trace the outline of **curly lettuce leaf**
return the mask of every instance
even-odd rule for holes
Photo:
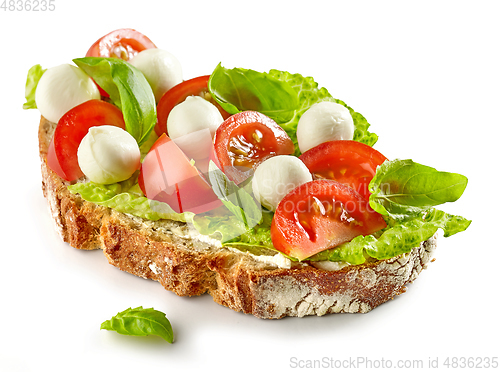
[[[78,194],[85,200],[100,205],[114,209],[119,212],[126,213],[139,217],[154,221],[162,219],[169,219],[182,222],[191,222],[194,216],[193,212],[176,213],[168,204],[145,198],[137,184],[132,179],[122,182],[109,185],[103,185],[92,182],[78,183],[68,186],[68,190],[74,194]]]
[[[439,229],[443,229],[445,238],[467,229],[471,222],[463,217],[448,214],[440,210],[433,209],[424,216],[412,219],[385,229],[377,239],[374,235],[359,236],[350,241],[339,246],[339,247],[321,252],[309,258],[310,261],[344,261],[354,265],[362,264],[367,260],[365,255],[380,260],[392,258],[402,254],[407,253],[424,241],[432,237]]]
[[[35,100],[35,94],[38,83],[40,79],[46,70],[41,67],[41,65],[37,64],[30,68],[28,72],[25,88],[25,95],[26,101],[23,105],[23,109],[36,109],[37,107]]]
[[[237,242],[247,246],[252,245],[270,248],[274,248],[271,241],[270,232],[270,219],[268,213],[264,213],[260,223],[250,227],[237,215],[228,214],[222,208],[208,213],[197,215],[193,218],[193,225],[200,234],[209,236],[213,238],[221,241],[222,245],[236,245]]]
[[[344,243],[332,249],[328,249],[318,253],[306,259],[309,261],[329,261],[338,262],[340,261],[347,262],[353,265],[358,265],[363,263],[366,261],[365,252],[370,246],[370,244],[376,242],[376,238],[372,235],[365,236],[361,235],[356,237],[349,242]]]
[[[301,155],[297,143],[296,132],[299,120],[303,113],[309,109],[313,104],[325,101],[336,102],[346,107],[350,112],[354,122],[355,130],[353,139],[371,146],[375,144],[378,139],[377,135],[368,131],[370,125],[362,115],[356,112],[342,101],[332,97],[326,88],[319,88],[313,78],[274,69],[266,73],[258,72],[241,68],[225,69],[219,64],[210,77],[208,88],[211,94],[225,110],[232,114],[245,110],[254,110],[259,111],[269,116],[282,126],[294,143],[296,148],[295,155]]]
[[[208,215],[196,215],[193,220],[193,225],[200,234],[207,235],[222,242],[222,246],[237,249],[243,252],[247,252],[257,256],[264,255],[273,256],[279,253],[295,262],[297,259],[286,255],[275,249],[272,243],[270,229],[273,213],[268,211],[263,211],[262,221],[256,226],[249,228],[240,219],[233,215],[216,215],[212,216]]]
[[[335,102],[344,106],[349,110],[353,119],[355,130],[353,139],[366,144],[372,147],[379,140],[377,135],[368,131],[370,125],[362,115],[356,112],[342,101],[332,97],[326,88],[318,88],[318,83],[316,83],[312,77],[305,77],[297,73],[293,74],[283,71],[273,69],[268,74],[281,81],[287,82],[295,91],[298,96],[300,106],[295,112],[293,118],[286,122],[279,123],[289,135],[296,145],[296,155],[299,155],[296,136],[296,131],[300,117],[313,105],[320,102],[327,101]]]
[[[246,231],[242,232],[239,236],[224,244],[230,246],[242,245],[249,246],[255,246],[275,250],[274,246],[273,246],[270,232],[270,228],[274,214],[273,212],[266,210],[262,210],[262,217],[260,222],[256,225],[251,228],[246,229]]]
[[[451,215],[439,210],[433,209],[422,218],[415,218],[394,226],[386,230],[380,237],[375,244],[370,245],[366,250],[367,254],[372,257],[380,260],[394,257],[400,254],[410,252],[412,248],[416,247],[422,242],[430,238],[436,233],[438,229],[443,229],[445,238],[467,229],[471,221],[459,216]]]
[[[228,215],[214,216],[204,214],[206,215],[198,215],[194,216],[192,223],[195,228],[200,234],[208,236],[219,241],[223,244],[234,239],[239,237],[247,231],[247,229],[244,223],[234,215]]]

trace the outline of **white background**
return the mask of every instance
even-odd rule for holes
[[[438,357],[441,368],[446,357],[500,357],[498,303],[499,240],[498,236],[499,126],[500,75],[498,1],[315,1],[295,2],[247,1],[244,6],[235,1],[56,1],[53,12],[0,11],[2,89],[0,93],[3,167],[1,187],[2,219],[0,320],[1,324],[0,371],[94,371],[195,370],[210,369],[246,371],[297,369],[299,361],[366,357],[375,362],[406,360],[422,360],[425,367]],[[104,34],[121,27],[135,28],[150,37],[159,47],[174,53],[183,65],[185,79],[210,73],[220,61],[227,67],[243,67],[263,71],[275,68],[310,76],[367,118],[380,138],[375,147],[389,158],[409,158],[445,171],[462,173],[469,178],[469,186],[459,201],[442,209],[474,220],[468,231],[440,241],[435,261],[403,295],[362,316],[345,314],[269,321],[231,311],[213,302],[211,297],[182,298],[164,290],[158,283],[138,278],[110,266],[101,251],[78,251],[61,242],[54,230],[42,192],[37,140],[38,111],[22,111],[26,73],[32,65],[40,63],[45,69],[83,56],[92,43]],[[173,326],[176,341],[172,345],[154,337],[129,337],[99,330],[100,323],[128,307],[153,307],[166,313]]]

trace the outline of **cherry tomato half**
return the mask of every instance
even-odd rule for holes
[[[83,138],[88,132],[89,128],[94,126],[111,125],[119,127],[125,130],[125,124],[122,113],[116,106],[101,100],[89,100],[75,107],[62,116],[57,125],[49,147],[47,158],[48,166],[62,178],[68,181],[72,181],[84,176],[79,166],[77,155],[78,148]]]
[[[216,106],[219,110],[224,120],[230,116],[211,96],[207,87],[210,75],[206,75],[187,80],[173,87],[166,92],[164,94],[158,103],[157,108],[157,115],[158,119],[155,128],[155,133],[159,136],[163,133],[167,133],[167,120],[171,110],[178,104],[184,101],[189,96],[200,96]]]
[[[288,155],[294,153],[294,146],[292,141],[286,132],[272,119],[256,111],[244,111],[231,116],[220,125],[217,130],[214,139],[214,143],[216,154],[225,174],[232,180],[238,184],[242,182],[251,175],[252,170],[265,160],[276,155]]]
[[[172,209],[178,213],[188,212],[201,213],[214,209],[222,205],[220,201],[213,191],[211,187],[199,172],[196,167],[191,164],[189,160],[182,151],[166,134],[162,134],[154,144],[144,159],[142,163],[138,181],[141,189],[148,199],[156,200],[167,203]]]
[[[356,141],[346,140],[337,140],[323,143],[303,153],[300,158],[304,163],[313,175],[313,179],[330,179],[335,180],[352,188],[368,200],[370,193],[367,187],[375,174],[377,166],[381,165],[387,158],[376,150],[365,144]]]
[[[131,60],[137,53],[146,49],[156,48],[155,44],[147,37],[136,30],[124,28],[113,31],[104,36],[99,39],[91,46],[87,52],[86,57],[97,57],[118,58],[127,61]]]
[[[294,189],[282,199],[275,213],[271,227],[271,238],[275,248],[286,254],[301,260],[327,249],[333,248],[360,235],[367,235],[384,228],[386,224],[381,215],[371,209],[366,199],[349,187],[333,180],[313,180]]]
[[[113,31],[97,40],[89,49],[86,54],[86,57],[97,57],[118,58],[127,61],[131,60],[137,53],[146,49],[156,48],[155,44],[147,37],[136,30],[124,28]],[[100,92],[103,97],[110,97],[102,88],[98,86]]]

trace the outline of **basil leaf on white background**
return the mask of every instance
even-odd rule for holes
[[[170,323],[163,312],[149,308],[145,309],[141,306],[136,308],[129,308],[119,313],[101,324],[101,329],[116,331],[117,333],[125,335],[140,336],[156,335],[162,338],[169,343],[173,343],[173,331]]]

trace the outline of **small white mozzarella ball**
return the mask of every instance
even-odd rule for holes
[[[342,105],[334,102],[321,102],[313,105],[303,114],[299,120],[297,131],[297,139],[299,148],[302,153],[324,142],[336,140],[352,140],[354,133],[354,125],[352,117],[348,109]]]
[[[169,114],[167,121],[167,132],[170,138],[174,139],[203,129],[209,129],[212,139],[217,129],[222,123],[224,120],[220,112],[217,107],[203,98],[198,96],[189,96],[182,102],[174,107]]]
[[[152,88],[156,101],[158,102],[166,91],[183,81],[182,74],[182,68],[180,63],[176,57],[170,53],[168,51],[156,48],[150,48],[140,52],[129,62],[142,72]]]
[[[291,191],[295,188],[307,182],[312,181],[312,176],[305,164],[297,157],[289,155],[279,155],[270,158],[261,163],[257,168],[252,179],[252,187],[254,195],[262,205],[271,210],[275,211],[281,200]]]
[[[122,181],[130,178],[135,171],[139,168],[140,162],[140,149],[135,139],[128,132],[118,127],[105,125],[90,128],[87,134],[80,143],[77,154],[79,165],[82,171],[91,181],[102,184],[109,184]]]
[[[49,69],[43,74],[39,81],[35,94],[35,100],[37,107],[42,115],[48,120],[57,123],[64,114],[75,106],[92,99],[100,99],[100,94],[96,84],[93,81],[84,71],[77,67],[68,64],[64,64]]]

